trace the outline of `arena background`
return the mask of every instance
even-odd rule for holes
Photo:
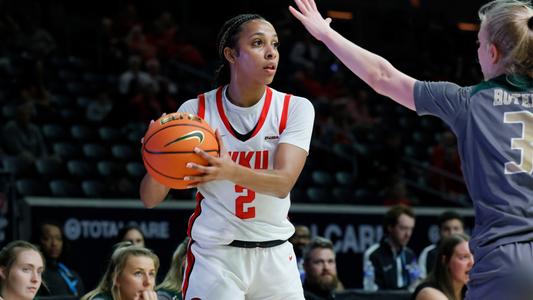
[[[291,46],[306,35],[301,26],[287,12],[288,1],[31,1],[18,1],[0,1],[0,54],[0,99],[2,128],[13,116],[13,108],[17,106],[19,85],[26,77],[27,66],[40,61],[45,67],[44,83],[58,114],[48,119],[38,115],[34,116],[35,123],[43,129],[50,124],[61,126],[77,148],[88,142],[111,148],[111,144],[98,137],[80,141],[70,135],[71,128],[81,123],[96,131],[104,125],[82,121],[83,115],[62,114],[69,109],[78,114],[83,97],[96,97],[99,88],[110,88],[90,82],[88,73],[115,84],[121,73],[127,69],[128,51],[115,66],[102,58],[101,23],[104,18],[118,20],[130,5],[136,8],[136,19],[147,25],[166,11],[171,14],[179,33],[178,39],[194,46],[206,62],[200,66],[181,59],[160,59],[165,74],[180,87],[175,99],[179,103],[211,87],[212,74],[216,66],[215,37],[223,21],[238,13],[249,12],[262,14],[276,26],[281,40],[281,60],[277,77],[272,86],[284,90],[307,92],[303,87],[296,88],[292,74],[296,70],[289,59]],[[453,208],[466,215],[468,228],[473,225],[471,204],[465,192],[443,190],[426,183],[425,179],[439,175],[461,185],[461,178],[431,165],[428,150],[437,144],[446,127],[430,117],[421,118],[370,92],[368,107],[373,118],[391,118],[375,125],[379,133],[366,129],[359,132],[370,137],[357,142],[331,141],[320,135],[314,138],[308,164],[293,192],[293,205],[290,216],[293,223],[309,225],[314,234],[323,235],[335,241],[338,258],[339,276],[348,288],[359,288],[361,284],[361,251],[381,236],[381,220],[391,187],[399,183],[403,190],[400,203],[407,198],[418,214],[416,227],[410,246],[418,252],[434,237],[436,216],[445,209]],[[166,271],[171,253],[184,236],[187,220],[193,208],[192,193],[176,191],[164,204],[153,210],[143,209],[136,195],[141,174],[122,168],[129,181],[129,188],[93,196],[80,186],[85,179],[75,177],[76,191],[55,194],[48,184],[55,179],[68,180],[75,178],[65,166],[72,156],[57,153],[53,138],[45,136],[49,153],[61,157],[61,172],[54,175],[40,173],[33,161],[29,166],[13,164],[15,154],[2,151],[0,244],[19,238],[30,239],[35,225],[44,218],[56,218],[65,224],[72,266],[82,274],[88,288],[93,287],[102,271],[116,229],[132,221],[147,229],[147,245],[161,257],[162,273]],[[323,13],[344,18],[334,20],[333,27],[359,44],[386,57],[403,70],[418,78],[432,80],[451,80],[472,85],[481,79],[475,56],[477,9],[485,1],[391,0],[368,1],[338,0],[318,2]],[[31,55],[31,45],[15,43],[16,37],[31,31],[33,27],[44,28],[55,38],[55,48],[44,55]],[[315,75],[321,79],[341,76],[343,84],[366,90],[364,86],[317,43],[322,51],[320,62],[328,72]],[[127,160],[111,155],[106,159],[136,166],[141,163],[138,142],[143,130],[143,126],[131,131],[120,141],[135,151]],[[394,136],[398,129],[402,138],[392,151],[374,147],[386,143],[380,136]],[[111,186],[110,179],[95,171],[89,179]],[[325,119],[332,116],[324,114],[324,100],[315,103],[318,116]],[[106,127],[125,129],[121,118],[115,117]],[[13,19],[22,28],[20,32],[10,32],[7,19]],[[79,154],[74,158],[96,166],[98,162]],[[337,172],[351,175],[349,183],[339,180]],[[417,129],[423,129],[421,141],[413,134]],[[314,132],[320,133],[325,123],[318,122]],[[394,174],[394,178],[385,180],[386,174]],[[313,95],[304,95],[313,101]]]

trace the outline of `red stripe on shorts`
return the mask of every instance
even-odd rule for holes
[[[195,260],[194,256],[191,251],[192,245],[195,242],[191,239],[190,238],[187,250],[187,267],[185,271],[184,282],[183,281],[182,292],[182,298],[186,300],[186,294],[188,289],[190,274],[192,273],[193,267]]]

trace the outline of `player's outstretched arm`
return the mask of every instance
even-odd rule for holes
[[[274,159],[274,170],[256,170],[245,167],[233,162],[225,150],[218,131],[216,132],[221,150],[221,157],[214,157],[196,147],[194,151],[208,161],[209,165],[205,166],[198,165],[194,163],[190,163],[189,167],[200,171],[203,175],[195,176],[191,176],[185,179],[197,182],[194,186],[215,180],[228,180],[256,192],[271,195],[276,197],[283,198],[289,194],[304,166],[307,156],[307,152],[299,147],[290,144],[282,143],[278,145]]]
[[[356,75],[364,81],[377,92],[392,99],[410,109],[415,110],[413,91],[414,89],[415,79],[399,71],[385,59],[354,44],[342,36],[330,27],[331,18],[324,19],[319,12],[314,1],[315,0],[295,0],[298,10],[291,6],[289,8],[290,12],[302,23],[309,33],[322,42]]]

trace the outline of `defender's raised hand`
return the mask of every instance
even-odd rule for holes
[[[322,41],[324,37],[330,29],[331,18],[324,19],[319,12],[317,8],[314,0],[295,0],[295,2],[299,10],[298,10],[291,6],[288,7],[293,16],[298,19],[302,23],[309,33],[315,37],[318,40]]]

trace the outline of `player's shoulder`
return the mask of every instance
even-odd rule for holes
[[[288,92],[282,92],[271,88],[271,91],[272,89],[274,95],[277,95],[277,98],[280,102],[284,100],[286,95],[290,95],[289,110],[292,111],[296,110],[296,111],[305,113],[308,112],[314,112],[314,108],[312,103],[311,102],[311,101],[304,97],[292,94]]]

